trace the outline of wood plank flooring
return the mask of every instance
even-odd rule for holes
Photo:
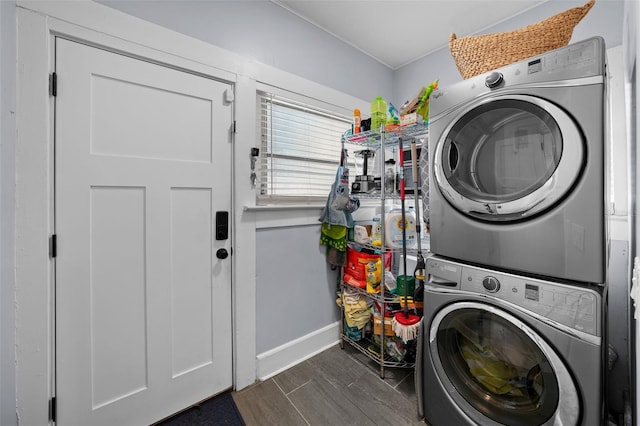
[[[233,397],[247,425],[319,426],[332,425],[426,425],[418,418],[414,382],[414,370],[385,368],[385,379],[379,378],[379,366],[357,350],[345,343],[343,350],[337,345],[263,382],[233,393]]]

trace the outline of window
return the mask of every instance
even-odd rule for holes
[[[351,118],[268,93],[259,92],[257,98],[258,111],[257,118],[260,153],[256,185],[259,204],[288,201],[294,202],[326,200],[335,177],[341,154],[341,139],[344,132],[350,128]]]

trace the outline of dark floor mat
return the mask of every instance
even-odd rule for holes
[[[238,426],[246,426],[234,401],[230,392],[226,392],[192,407],[187,410],[172,417],[156,425],[157,426],[215,426],[219,425]]]

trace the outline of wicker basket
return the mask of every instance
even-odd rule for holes
[[[539,22],[514,31],[508,32],[457,38],[455,33],[451,34],[449,44],[450,50],[459,71],[464,79],[466,79],[539,54],[565,46],[569,43],[574,28],[593,6],[596,0],[591,0],[583,6],[572,8]]]

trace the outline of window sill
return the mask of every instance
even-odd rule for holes
[[[252,215],[255,222],[256,229],[301,226],[320,226],[319,218],[326,203],[320,204],[285,204],[277,205],[243,206],[243,212],[247,214]],[[373,213],[369,210],[373,207],[379,206],[379,202],[374,204],[368,202],[361,204],[360,209],[354,213],[354,219],[358,220],[359,217],[363,215],[368,218],[373,217]]]
[[[322,209],[324,206],[324,204],[310,205],[306,204],[302,205],[298,205],[290,204],[292,205],[283,204],[281,205],[271,205],[249,206],[244,206],[242,211],[251,212],[260,212],[264,211],[266,212],[271,211],[294,210],[305,210]]]
[[[281,228],[300,226],[318,226],[319,230],[320,223],[319,218],[324,205],[310,205],[306,204],[302,205],[284,204],[282,205],[248,206],[243,206],[243,212],[251,216],[255,224],[256,229]]]

